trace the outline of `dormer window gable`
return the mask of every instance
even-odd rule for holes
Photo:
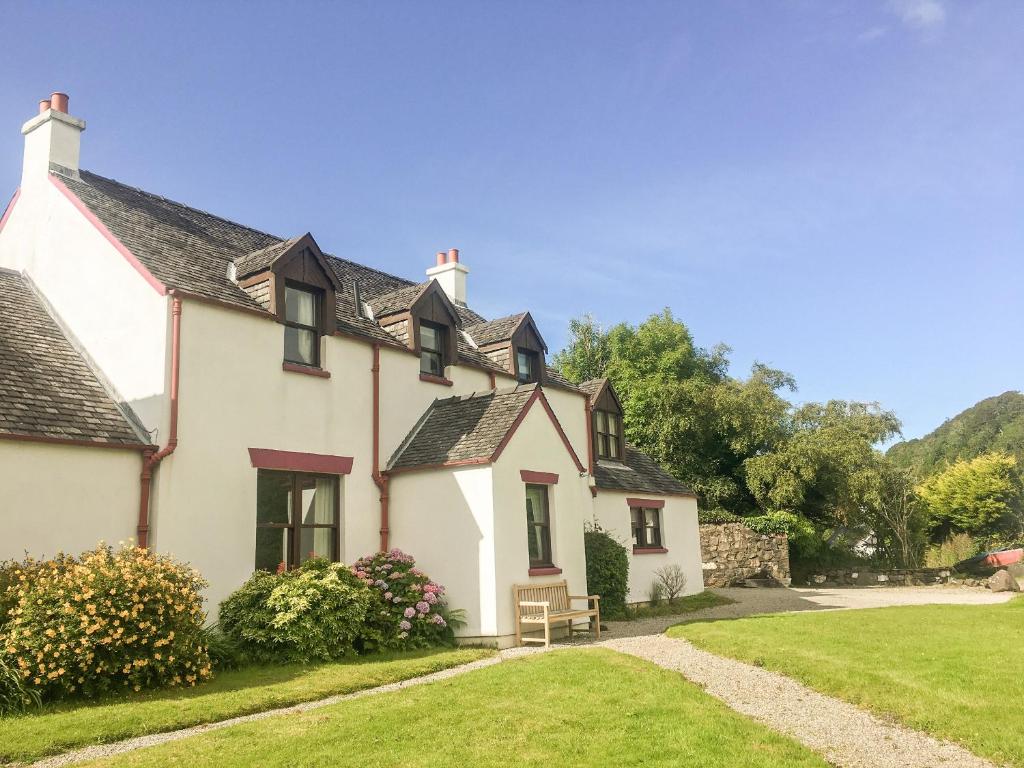
[[[479,324],[468,329],[479,349],[493,361],[507,370],[520,384],[543,383],[545,378],[547,346],[529,312],[523,314]]]
[[[620,401],[611,384],[607,379],[599,380],[596,390],[591,394],[592,428],[594,453],[599,460],[622,461],[625,454],[625,440],[623,420],[623,409]]]
[[[419,356],[421,378],[445,380],[446,368],[458,363],[458,340],[461,324],[456,308],[437,281],[433,279],[426,284],[408,287],[380,297],[371,304],[380,325]]]
[[[336,328],[337,296],[342,287],[327,259],[311,235],[307,233],[235,259],[237,283],[244,289],[284,326],[283,359],[285,364],[319,368],[321,364],[322,337],[334,334]]]

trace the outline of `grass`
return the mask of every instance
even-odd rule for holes
[[[763,666],[803,682],[810,687],[934,735],[959,743],[978,755],[1016,766],[1024,766],[1024,711],[1020,706],[1024,665],[1024,597],[1008,603],[988,606],[935,605],[834,612],[815,612],[761,616],[725,622],[693,623],[670,628],[669,636],[682,637],[711,652]]]
[[[0,761],[28,761],[78,747],[103,743],[210,722],[374,687],[438,671],[492,655],[493,651],[477,649],[447,649],[358,658],[350,661],[309,665],[271,666],[252,667],[219,673],[212,681],[195,688],[166,690],[108,699],[86,704],[80,703],[47,706],[39,713],[0,719]]]
[[[731,604],[735,601],[727,597],[706,590],[699,593],[678,598],[674,601],[662,601],[655,605],[628,606],[626,620],[635,620],[666,616],[672,616],[690,613],[723,605]]]
[[[302,766],[439,768],[574,765],[794,768],[827,766],[821,758],[793,741],[735,713],[676,674],[640,660],[603,649],[572,649],[511,661],[434,684],[351,701],[309,713],[244,724],[93,763],[106,766],[215,766],[226,768],[259,765],[266,768]]]

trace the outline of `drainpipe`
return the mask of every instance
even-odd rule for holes
[[[587,446],[587,467],[590,477],[593,478],[594,472],[594,454],[593,431],[593,408],[589,396],[585,396],[585,412],[586,424]],[[592,497],[596,498],[597,494],[596,486],[591,485],[590,490]]]
[[[143,466],[140,479],[140,500],[137,531],[138,547],[149,548],[149,513],[153,471],[162,460],[173,453],[177,446],[180,357],[180,330],[182,307],[182,298],[173,295],[172,302],[171,374],[170,391],[170,421],[168,442],[164,448],[156,452],[148,451],[143,454]]]
[[[388,487],[389,477],[380,471],[379,455],[380,451],[380,343],[373,343],[372,384],[372,477],[380,492],[380,552],[388,552],[389,526],[389,500]]]
[[[496,375],[493,371],[489,371],[489,381],[491,390],[496,390]]]

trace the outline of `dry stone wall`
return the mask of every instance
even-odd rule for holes
[[[767,577],[786,585],[790,584],[790,573],[788,540],[785,534],[767,535],[756,533],[742,523],[704,524],[699,525],[703,566],[704,583],[706,587],[722,587],[743,584],[746,579]]]

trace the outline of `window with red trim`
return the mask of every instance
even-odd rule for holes
[[[659,508],[630,507],[633,547],[639,549],[658,548],[662,547],[660,512]]]
[[[337,476],[296,473],[259,469],[257,476],[257,519],[255,569],[274,571],[296,567],[311,557],[322,557],[335,561],[340,560],[340,513],[339,480]]]

